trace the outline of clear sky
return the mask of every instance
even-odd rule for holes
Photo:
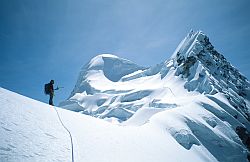
[[[81,67],[93,57],[102,53],[110,53],[131,60],[140,65],[149,66],[157,64],[169,58],[179,43],[191,29],[196,30],[201,30],[210,37],[212,43],[218,51],[222,54],[241,72],[249,79],[250,77],[249,65],[250,59],[250,0],[211,0],[207,1],[199,0],[0,0],[0,86],[13,91],[47,103],[48,97],[43,94],[43,85],[51,79],[55,79],[55,85],[64,86],[65,88],[57,92],[55,98],[55,103],[57,104],[68,97],[76,82]]]

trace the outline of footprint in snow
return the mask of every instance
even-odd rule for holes
[[[14,122],[11,123],[15,125],[18,126],[18,124]]]
[[[0,147],[0,150],[7,151],[11,151],[11,149],[7,147],[8,148],[2,147]]]
[[[3,129],[7,131],[11,131],[11,130],[2,126]]]
[[[10,146],[12,148],[16,148],[16,147],[10,144],[7,145]]]
[[[43,133],[53,139],[58,139],[56,137],[50,134],[46,133]]]
[[[35,152],[34,154],[38,156],[45,156],[45,155],[38,153]]]

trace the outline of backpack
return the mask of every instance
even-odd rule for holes
[[[51,94],[50,93],[50,84],[48,83],[44,85],[44,93],[47,95]]]

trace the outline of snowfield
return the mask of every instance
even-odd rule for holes
[[[74,161],[103,162],[128,162],[126,161],[135,162],[141,161],[146,162],[158,161],[156,162],[171,161],[228,161],[247,161],[247,150],[240,140],[238,136],[233,130],[230,124],[222,121],[214,115],[202,107],[202,104],[197,104],[201,98],[194,97],[194,101],[186,106],[182,106],[162,111],[155,109],[144,109],[138,113],[134,120],[128,121],[129,125],[119,125],[89,116],[57,108],[62,121],[72,134],[74,147]],[[1,102],[1,134],[0,161],[28,161],[32,162],[39,161],[71,161],[71,148],[70,137],[59,121],[54,108],[48,105],[0,88]],[[212,103],[211,107],[219,105]]]
[[[0,101],[1,105],[0,118],[0,161],[3,162],[13,161],[17,162],[22,161],[32,162],[39,161],[71,161],[70,154],[71,144],[67,132],[63,128],[60,123],[58,119],[55,111],[52,107],[48,105],[31,99],[6,90],[0,87]]]
[[[246,162],[249,153],[248,136],[250,141],[250,82],[219,53],[214,48],[204,33],[191,31],[183,40],[169,59],[155,66],[146,68],[138,65],[128,60],[109,54],[98,55],[87,63],[81,70],[75,87],[67,100],[60,103],[59,107],[53,107],[48,105],[0,88],[0,102],[1,106],[0,117],[0,161],[49,161],[126,162],[209,162]]]

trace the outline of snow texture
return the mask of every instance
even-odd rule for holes
[[[60,103],[59,107],[64,109],[56,108],[58,117],[55,110],[50,106],[14,93],[4,89],[0,88],[0,101],[1,105],[0,120],[2,128],[0,132],[0,161],[71,161],[71,145],[74,143],[74,161],[103,162],[135,162],[139,161],[150,162],[154,161],[161,162],[170,161],[229,162],[246,162],[249,154],[250,126],[250,82],[238,70],[229,63],[223,55],[216,51],[206,35],[202,31],[195,32],[191,31],[183,40],[169,59],[155,66],[146,68],[138,65],[128,60],[109,54],[98,55],[85,65],[81,70],[75,86],[68,99]],[[68,133],[65,128],[69,131],[73,138],[72,144]],[[59,122],[59,116],[65,127]]]

